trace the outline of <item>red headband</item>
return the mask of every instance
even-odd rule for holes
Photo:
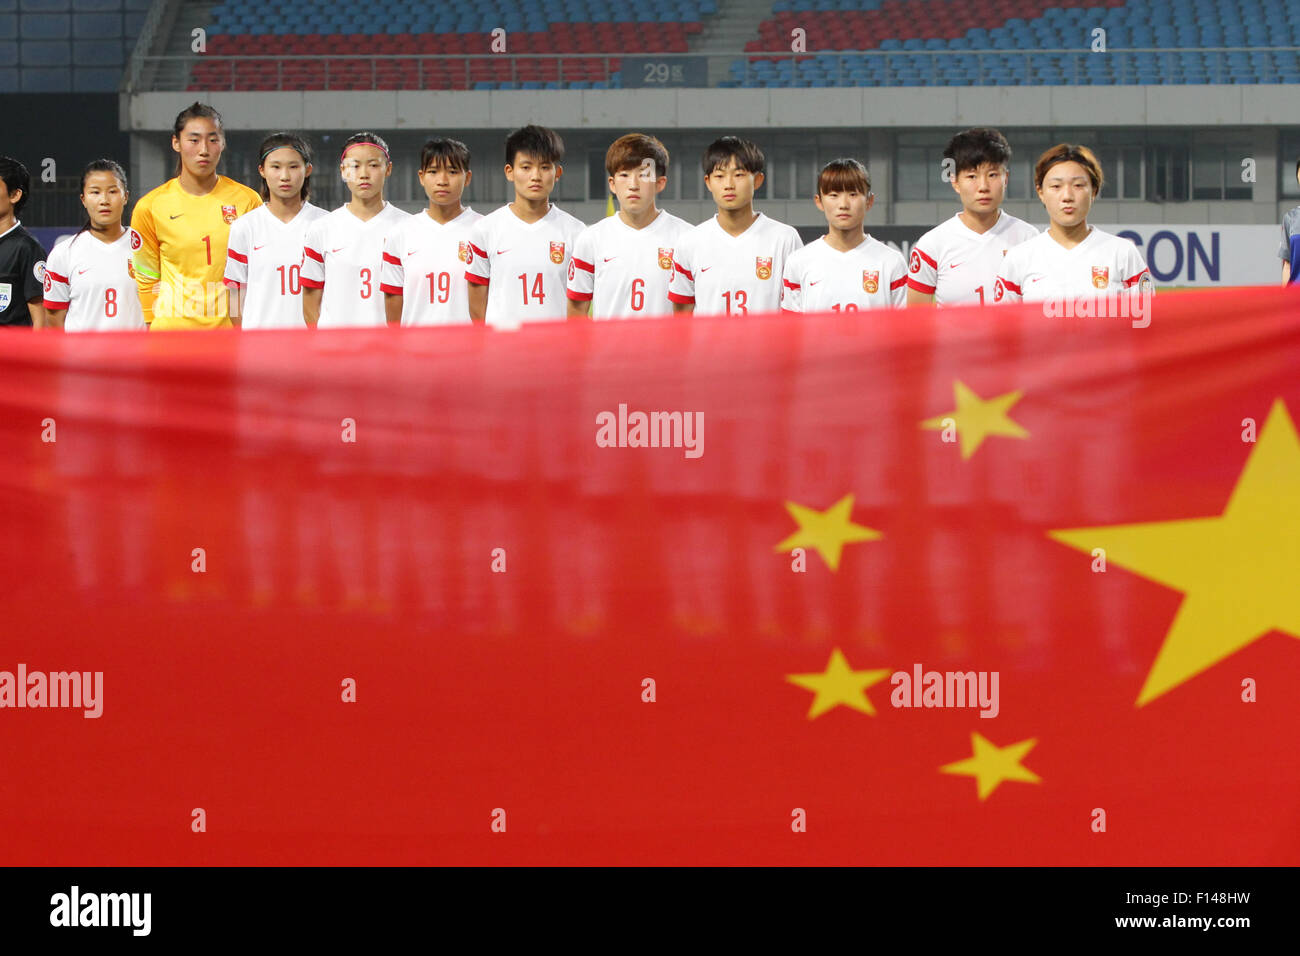
[[[392,162],[388,152],[384,147],[377,143],[370,141],[361,141],[349,144],[343,151],[340,162],[345,157],[348,150],[354,147],[364,145],[370,145],[380,150],[388,161]]]

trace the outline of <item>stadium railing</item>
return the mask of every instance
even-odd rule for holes
[[[727,86],[844,86],[1083,85],[1279,83],[1300,82],[1300,47],[1198,47],[1184,48],[1113,49],[1102,56],[1085,49],[872,51],[742,51],[704,55],[579,53],[500,55],[196,56],[138,56],[124,79],[124,93],[189,88],[196,82],[192,68],[203,66],[202,90],[456,89],[539,88],[638,87],[642,88],[703,87],[701,61],[722,60],[729,66]],[[141,87],[139,78],[152,75],[158,79]],[[641,69],[650,64],[665,64],[669,69]],[[1267,70],[1260,66],[1265,56],[1273,59]],[[671,69],[689,62],[695,69]],[[308,80],[301,74],[316,68]]]

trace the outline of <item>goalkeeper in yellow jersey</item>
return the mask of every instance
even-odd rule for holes
[[[178,155],[177,176],[141,197],[133,212],[130,225],[140,237],[132,259],[144,318],[153,330],[230,327],[226,288],[223,283],[229,227],[238,216],[262,204],[256,191],[215,172],[225,145],[220,114],[210,106],[194,103],[176,117],[171,147]]]

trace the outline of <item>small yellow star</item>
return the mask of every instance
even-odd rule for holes
[[[850,493],[823,512],[787,501],[785,506],[790,514],[799,525],[800,529],[775,546],[774,551],[784,553],[799,547],[811,547],[818,551],[832,571],[837,571],[843,545],[849,543],[877,540],[883,537],[882,533],[853,522],[850,517],[855,497]]]
[[[1030,433],[1019,424],[1008,417],[1009,410],[1022,396],[1022,391],[1014,391],[988,400],[983,399],[958,379],[953,385],[957,407],[954,411],[923,421],[920,426],[925,429],[940,430],[946,428],[945,421],[950,420],[954,423],[960,441],[961,457],[965,460],[972,456],[987,436],[1000,436],[1024,439]]]
[[[839,648],[834,648],[825,671],[818,673],[786,675],[788,681],[816,693],[808,714],[808,719],[814,719],[841,704],[864,713],[874,716],[876,712],[869,698],[865,693],[865,689],[885,679],[891,673],[888,669],[859,671],[852,670]]]
[[[976,776],[978,797],[982,802],[1005,780],[1015,780],[1030,783],[1040,783],[1042,779],[1020,762],[1036,744],[1036,739],[1026,740],[1000,748],[995,745],[978,733],[971,733],[973,756],[964,760],[948,764],[938,769],[945,773]]]

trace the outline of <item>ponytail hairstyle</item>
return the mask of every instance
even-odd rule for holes
[[[270,153],[281,148],[291,148],[300,154],[306,167],[312,165],[312,158],[310,146],[301,136],[286,132],[277,132],[266,137],[259,146],[257,167],[261,167]],[[259,193],[264,203],[270,199],[270,189],[264,177],[259,173],[260,184]],[[299,197],[305,202],[309,200],[311,174],[307,172]]]
[[[217,127],[224,141],[224,127],[221,116],[217,110],[211,106],[196,101],[177,115],[173,125],[173,137],[179,140],[180,135],[187,122],[193,119],[204,118],[212,120]],[[175,176],[179,176],[182,170],[183,164],[179,153],[177,157]]]
[[[130,197],[126,172],[120,164],[113,160],[104,158],[91,161],[83,170],[79,195],[84,196],[87,181],[90,175],[97,172],[107,172],[113,174],[120,184],[125,198]],[[74,236],[91,229],[92,225],[91,220],[88,215],[85,222]]]

